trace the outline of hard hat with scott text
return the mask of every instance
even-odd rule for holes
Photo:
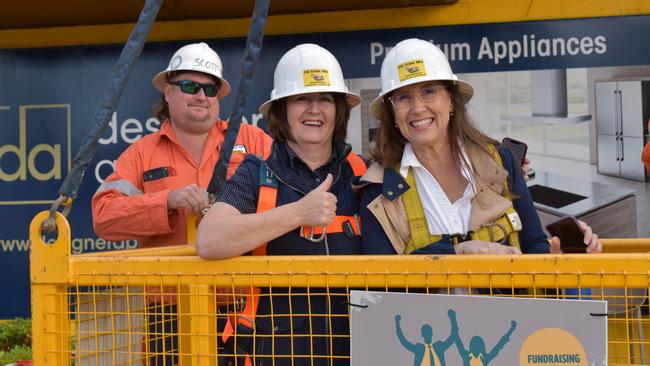
[[[229,84],[222,74],[223,68],[221,60],[217,53],[213,50],[205,43],[201,42],[187,45],[182,47],[175,52],[170,61],[166,69],[155,75],[152,81],[153,85],[158,91],[163,92],[165,84],[167,80],[167,75],[172,72],[184,72],[191,71],[204,73],[216,77],[221,83],[217,96],[220,99],[228,95],[231,89]]]

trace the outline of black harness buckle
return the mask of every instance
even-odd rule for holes
[[[475,232],[471,231],[470,231],[464,234],[458,234],[450,235],[450,238],[453,244],[456,245],[462,242],[472,240],[471,235]]]

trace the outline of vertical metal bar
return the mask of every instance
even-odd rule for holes
[[[619,139],[620,139],[621,143],[621,161],[625,161],[625,138],[621,136]]]
[[[216,366],[217,362],[216,347],[217,347],[216,328],[216,311],[215,294],[211,291],[211,287],[206,284],[202,284],[197,280],[194,284],[183,286],[180,294],[178,303],[179,341],[179,347],[178,351],[180,364],[196,366]]]
[[[620,147],[619,140],[619,110],[618,105],[617,90],[614,90],[614,96],[613,94],[614,102],[614,115],[615,129],[616,157],[616,161],[620,163],[619,145]],[[618,172],[620,175],[620,165],[619,163]]]
[[[619,121],[620,127],[619,132],[620,136],[624,136],[624,117],[622,103],[622,90],[617,90],[618,94],[618,98],[619,116]]]
[[[70,227],[64,216],[59,213],[55,213],[55,220],[58,236],[55,242],[51,244],[45,243],[41,235],[41,223],[49,217],[49,211],[42,211],[33,218],[29,231],[31,244],[30,271],[32,294],[32,344],[34,364],[38,366],[44,365],[53,366],[70,365],[70,336],[69,329],[67,288],[69,272],[69,259],[71,244]]]

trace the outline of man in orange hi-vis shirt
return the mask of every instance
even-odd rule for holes
[[[160,130],[135,142],[122,153],[115,164],[115,170],[99,187],[92,200],[93,226],[98,236],[110,240],[138,239],[140,247],[166,246],[187,243],[188,216],[209,206],[207,187],[219,158],[228,122],[219,119],[220,102],[230,91],[230,85],[222,75],[222,63],[217,53],[204,43],[194,43],[180,48],[172,57],[167,68],[153,77],[153,86],[162,93],[161,100],[154,110],[154,114],[162,123]],[[147,316],[148,335],[142,349],[148,356],[147,365],[176,365],[178,361],[178,326],[176,316],[177,295],[174,287],[146,286],[145,291],[148,305]],[[231,176],[246,154],[254,154],[264,158],[269,155],[272,139],[259,128],[243,123],[234,146],[227,176]]]
[[[650,173],[650,141],[646,143],[642,152],[641,159],[647,171]],[[650,120],[649,118],[648,125],[648,129],[650,132]]]
[[[157,74],[153,80],[154,87],[162,93],[162,99],[154,113],[162,122],[160,130],[141,139],[127,148],[117,160],[114,171],[98,189],[92,200],[93,223],[95,231],[102,238],[115,241],[133,239],[138,239],[141,248],[187,243],[187,218],[193,212],[198,212],[209,205],[208,195],[206,190],[217,162],[228,122],[219,119],[219,101],[229,93],[230,85],[222,76],[222,65],[219,56],[205,42],[182,47],[173,56],[167,69]],[[233,151],[227,177],[232,175],[245,154],[254,154],[264,157],[270,152],[271,138],[258,128],[244,123],[241,127]]]

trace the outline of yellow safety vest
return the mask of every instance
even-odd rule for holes
[[[433,235],[429,233],[427,222],[415,181],[411,169],[409,169],[406,180],[410,187],[403,195],[403,200],[408,221],[411,236],[405,248],[405,254],[409,254],[412,252],[439,241],[442,239],[442,235]],[[521,225],[514,225],[511,218],[520,223],[517,213],[511,204],[502,217],[492,222],[483,224],[479,230],[469,232],[467,240],[480,240],[494,242],[502,242],[506,236],[509,245],[520,248],[518,233],[521,229]],[[502,159],[495,147],[490,144],[488,148],[499,165],[503,166]],[[456,236],[452,236],[452,241],[456,244],[463,241]],[[507,192],[507,182],[504,182],[504,192]],[[506,198],[511,199],[508,195]]]

